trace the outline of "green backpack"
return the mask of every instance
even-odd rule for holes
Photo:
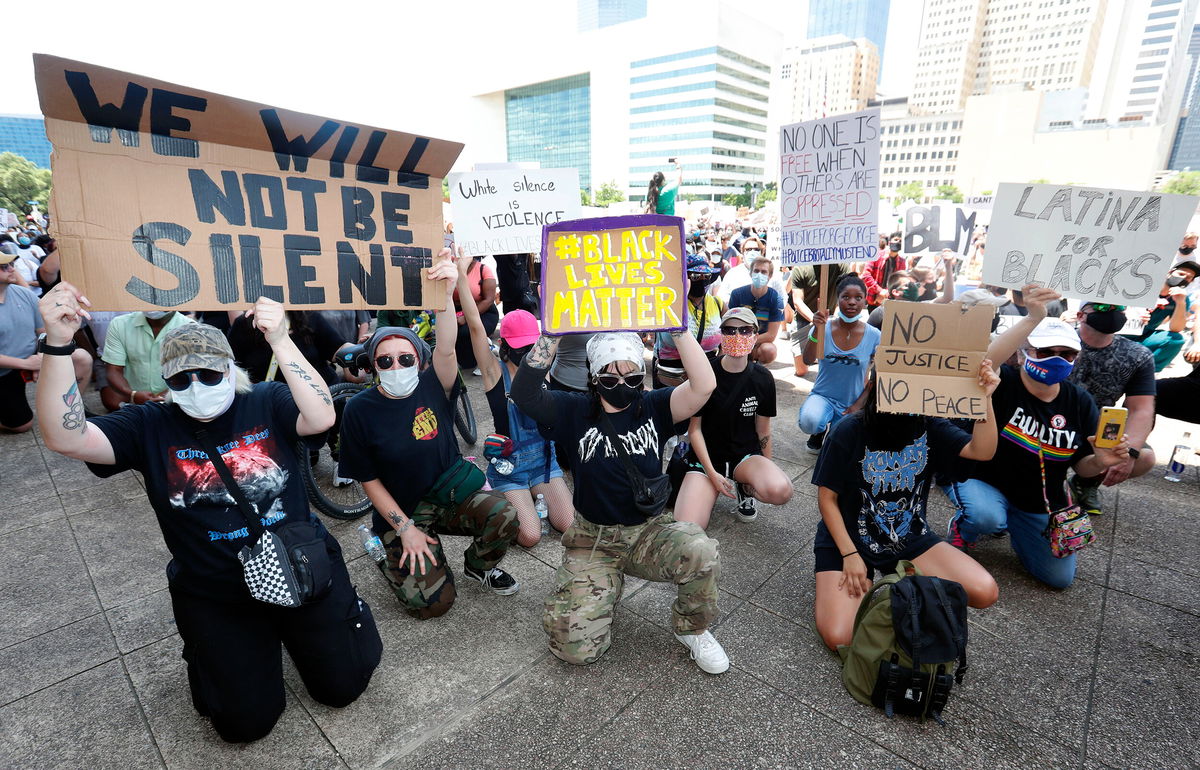
[[[960,583],[922,575],[912,562],[900,561],[896,572],[880,579],[862,599],[855,620],[852,642],[837,649],[843,661],[842,683],[857,701],[883,709],[890,719],[897,712],[922,718],[929,717],[944,725],[941,716],[954,682],[961,683],[967,669],[965,649],[967,640],[966,595]]]

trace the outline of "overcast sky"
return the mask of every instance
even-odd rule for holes
[[[454,119],[447,94],[465,94],[472,69],[503,67],[506,56],[536,55],[538,39],[552,30],[574,34],[576,3],[572,0],[451,0],[409,2],[362,0],[337,4],[300,1],[284,4],[246,0],[209,0],[203,3],[135,0],[107,3],[64,0],[42,7],[46,26],[8,35],[0,51],[6,82],[0,113],[40,114],[33,77],[31,53],[48,53],[272,105],[388,128],[454,139]],[[893,0],[882,87],[889,96],[908,93],[922,0]],[[740,0],[736,6],[757,17],[775,20],[798,39],[803,35],[808,0]]]

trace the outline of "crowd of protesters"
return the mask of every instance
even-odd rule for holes
[[[1197,422],[1198,375],[1155,379],[1176,358],[1200,365],[1200,326],[1191,286],[1200,272],[1188,234],[1150,312],[1090,301],[1070,312],[1059,294],[1033,285],[1016,292],[970,280],[985,234],[966,256],[947,251],[908,259],[899,233],[881,234],[877,258],[865,263],[785,269],[773,259],[761,225],[687,221],[688,329],[644,335],[608,332],[557,339],[540,333],[536,255],[498,255],[482,260],[443,250],[429,275],[445,289],[445,309],[424,311],[299,311],[262,298],[247,312],[89,312],[85,287],[62,281],[52,234],[33,224],[0,232],[0,431],[24,432],[35,423],[26,384],[36,382],[37,417],[47,446],[107,476],[129,468],[141,471],[171,554],[170,589],[195,706],[227,741],[250,741],[270,732],[285,703],[279,646],[286,647],[314,699],[337,707],[353,701],[366,687],[383,648],[370,611],[347,579],[340,547],[308,510],[293,445],[319,438],[335,424],[328,386],[352,374],[331,365],[345,348],[363,344],[368,384],[341,415],[339,475],[362,483],[387,555],[379,567],[405,613],[428,620],[449,612],[459,593],[439,536],[469,535],[464,574],[498,597],[517,593],[521,582],[499,566],[513,545],[532,547],[542,538],[534,499],[547,503],[551,531],[566,549],[542,617],[552,653],[571,664],[592,663],[606,652],[625,575],[677,584],[672,630],[702,670],[719,675],[730,661],[714,634],[721,566],[717,542],[707,534],[720,498],[732,500],[735,520],[748,524],[793,498],[793,480],[772,458],[781,434],[803,435],[812,454],[820,520],[814,534],[816,630],[831,648],[849,641],[855,610],[873,575],[906,560],[963,584],[972,607],[994,604],[1001,587],[970,554],[980,536],[1006,533],[1024,568],[1049,587],[1064,588],[1075,578],[1075,557],[1054,558],[1043,535],[1049,508],[1064,506],[1068,492],[1093,516],[1103,512],[1099,490],[1146,474],[1157,460],[1147,441],[1157,414]],[[874,355],[887,302],[902,301],[989,305],[996,313],[995,335],[977,377],[988,398],[988,419],[973,423],[883,413],[876,408]],[[299,610],[266,610],[246,594],[236,550],[248,542],[243,517],[207,459],[199,435],[207,430],[220,443],[255,435],[253,452],[227,454],[268,529],[296,520],[315,521],[335,567],[330,595]],[[478,382],[508,462],[481,471],[463,456],[452,431],[452,403],[465,383]],[[1098,408],[1119,403],[1130,411],[1125,436],[1113,449],[1094,446]],[[796,377],[812,383],[799,412],[777,423],[776,381]],[[946,533],[934,532],[924,513],[932,486],[940,486],[957,510]],[[679,180],[653,179],[648,211],[673,214]],[[84,395],[94,386],[103,416],[85,410]]]

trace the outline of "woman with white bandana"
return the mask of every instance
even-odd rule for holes
[[[269,733],[286,706],[281,650],[285,647],[312,699],[332,707],[348,706],[364,691],[383,649],[369,608],[351,585],[337,540],[325,530],[310,511],[293,444],[304,437],[321,436],[334,424],[335,414],[328,388],[287,335],[282,304],[260,297],[250,314],[277,358],[287,382],[252,385],[220,331],[205,324],[187,323],[164,333],[161,339],[161,375],[168,387],[166,401],[129,405],[115,413],[86,420],[70,357],[73,337],[87,313],[87,300],[71,284],[60,283],[40,301],[46,332],[41,347],[43,361],[37,393],[37,413],[44,441],[51,450],[86,462],[93,473],[104,478],[132,469],[140,472],[172,559],[166,569],[175,622],[180,633],[194,708],[229,742],[253,741]],[[328,594],[301,607],[283,607],[251,599],[237,553],[255,540],[245,517],[204,450],[199,433],[207,433],[264,528],[275,532],[288,524],[313,524],[324,539],[331,571]]]
[[[714,373],[697,340],[684,329],[672,333],[688,379],[681,386],[645,391],[644,347],[636,333],[600,333],[587,343],[590,378],[588,395],[545,390],[542,385],[556,351],[557,338],[541,336],[519,368],[509,395],[522,412],[537,420],[546,438],[570,444],[576,516],[561,540],[565,549],[554,588],[546,600],[543,621],[552,654],[572,664],[591,664],[609,650],[613,615],[627,574],[650,581],[673,582],[680,588],[672,609],[675,638],[687,647],[700,669],[715,675],[728,670],[728,658],[708,629],[717,616],[718,544],[693,522],[677,522],[664,510],[669,486],[660,466],[664,443],[673,433],[673,425],[692,417],[708,399],[715,385]]]
[[[758,329],[757,319],[750,309],[741,307],[728,310],[721,319],[721,356],[712,362],[717,387],[707,403],[691,420],[688,431],[690,448],[685,460],[688,467],[675,507],[675,518],[680,521],[691,521],[706,529],[717,495],[738,499],[738,520],[749,522],[757,518],[755,500],[781,506],[792,498],[793,487],[787,475],[771,460],[772,452],[770,423],[776,412],[775,380],[765,367],[750,360]]]
[[[371,524],[387,550],[387,560],[378,564],[406,613],[421,620],[438,617],[448,612],[458,595],[454,577],[436,534],[468,535],[474,538],[464,557],[464,573],[496,595],[515,595],[521,586],[513,577],[497,566],[518,534],[517,510],[500,494],[483,491],[484,473],[462,457],[453,430],[453,404],[461,387],[456,350],[458,327],[451,298],[456,284],[466,292],[466,270],[460,270],[444,248],[442,260],[430,270],[430,278],[445,282],[446,308],[437,312],[434,350],[410,328],[380,327],[367,342],[365,368],[378,373],[379,385],[357,394],[346,406],[342,417],[339,475],[360,481],[374,508]]]
[[[858,411],[865,395],[865,384],[875,350],[881,338],[880,330],[868,325],[867,289],[863,279],[851,273],[840,280],[835,289],[838,306],[835,319],[829,324],[828,310],[822,309],[814,313],[812,329],[803,349],[803,362],[810,367],[818,362],[818,335],[824,336],[824,349],[817,377],[811,392],[799,410],[798,423],[801,431],[810,435],[805,447],[812,453],[819,453],[826,430],[842,416]]]

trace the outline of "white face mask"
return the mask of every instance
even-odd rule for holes
[[[390,395],[397,398],[404,398],[410,395],[415,389],[418,383],[420,373],[417,365],[415,365],[410,367],[393,368],[379,372],[380,383],[384,390]]]
[[[846,314],[839,308],[837,311],[837,315],[844,323],[853,323],[859,321],[865,321],[869,316],[868,310],[863,309],[857,316],[849,316]]]
[[[761,255],[761,251],[757,249],[747,249],[743,252],[746,259],[751,259],[757,257]]]
[[[150,320],[159,320],[165,318],[171,311],[163,311],[142,311],[145,317]]]
[[[235,394],[233,378],[227,374],[218,384],[210,386],[205,385],[193,379],[187,390],[172,393],[172,401],[189,417],[199,420],[210,420],[224,413],[232,404]]]
[[[751,284],[753,288],[762,288],[768,285],[769,277],[764,273],[753,273],[751,276]]]

